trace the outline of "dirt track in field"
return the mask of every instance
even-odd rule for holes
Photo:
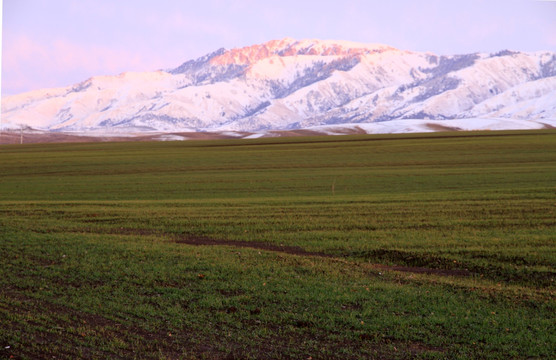
[[[229,246],[239,248],[247,248],[293,255],[315,257],[344,260],[341,256],[320,252],[309,251],[297,246],[278,245],[264,242],[218,239],[200,236],[162,233],[146,229],[139,229],[122,228],[110,233],[122,235],[157,236],[161,236],[170,237],[175,243],[199,246]],[[442,276],[470,276],[471,272],[466,269],[444,269],[421,267],[403,266],[379,264],[370,264],[370,266],[376,269],[404,272],[419,274],[426,274]]]
[[[300,247],[292,246],[278,245],[260,242],[228,240],[220,240],[203,237],[191,237],[179,236],[175,242],[191,245],[203,246],[230,246],[242,248],[249,248],[267,251],[284,253],[293,255],[317,257],[328,258],[336,258],[334,255],[321,252],[308,251]],[[422,274],[431,274],[443,276],[470,276],[470,271],[462,269],[438,269],[422,267],[396,266],[377,264],[371,265],[377,269],[390,270]]]

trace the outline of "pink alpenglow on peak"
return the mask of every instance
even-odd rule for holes
[[[264,43],[226,51],[222,54],[211,59],[211,64],[218,65],[249,65],[272,56],[279,56],[283,57],[290,56],[306,55],[313,56],[354,56],[366,54],[377,53],[396,49],[387,45],[377,44],[365,44],[347,41],[323,40],[307,39],[309,40],[297,40],[290,38],[285,38],[281,40],[274,40]]]

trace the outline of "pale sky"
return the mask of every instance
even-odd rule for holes
[[[556,1],[521,0],[211,0],[3,0],[2,47],[2,96],[43,88],[68,86],[96,75],[115,75],[125,71],[147,71],[173,68],[188,60],[199,57],[222,47],[230,49],[288,37],[299,39],[314,38],[387,44],[404,50],[427,51],[442,55],[482,52],[494,52],[504,49],[523,51],[556,51]]]

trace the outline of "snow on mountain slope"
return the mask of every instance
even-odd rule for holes
[[[556,54],[547,52],[529,53],[502,51],[496,54],[471,54],[447,56],[399,50],[385,45],[326,40],[296,40],[288,38],[231,50],[221,49],[167,71],[122,74],[115,76],[96,76],[76,85],[64,88],[39,90],[2,99],[2,125],[7,128],[25,125],[44,130],[57,131],[132,132],[155,131],[169,132],[184,131],[261,131],[347,124],[362,124],[375,123],[407,129],[400,121],[404,119],[432,119],[458,122],[454,127],[465,129],[460,122],[467,117],[476,129],[478,120],[488,123],[487,119],[496,119],[497,127],[516,126],[516,120],[534,120],[538,123],[556,118]]]
[[[524,119],[544,119],[542,118],[556,119],[556,77],[550,77],[519,84],[478,104],[469,111],[468,115],[472,117],[478,114],[487,114],[492,117],[503,118],[509,118],[514,117]]]

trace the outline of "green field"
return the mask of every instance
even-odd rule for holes
[[[556,354],[556,130],[517,132],[483,132],[141,143],[103,143],[0,146],[0,358],[113,359],[461,359],[548,359]]]

